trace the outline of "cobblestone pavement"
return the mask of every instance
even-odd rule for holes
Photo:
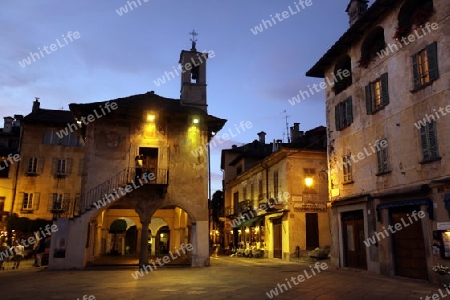
[[[315,299],[319,300],[340,299],[420,299],[438,293],[440,287],[422,281],[373,275],[364,271],[332,269],[331,265],[324,271],[320,267],[328,266],[328,261],[320,261],[317,269],[311,270],[310,266],[314,268],[314,263],[302,262],[284,262],[279,260],[226,257],[211,258],[211,267],[206,268],[176,267],[161,267],[137,279],[131,276],[136,273],[137,267],[97,267],[82,271],[49,271],[45,269],[31,267],[31,261],[23,262],[21,269],[0,271],[0,299],[84,299],[105,299],[228,299],[270,299],[267,293],[276,288],[279,295],[271,294],[272,299]],[[441,294],[448,295],[445,289],[441,287]]]

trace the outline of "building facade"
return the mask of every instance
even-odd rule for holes
[[[450,121],[447,115],[450,110],[449,94],[450,62],[447,58],[449,47],[448,17],[450,12],[450,3],[442,0],[407,0],[391,1],[377,0],[369,9],[366,1],[352,0],[347,8],[351,26],[314,66],[307,72],[307,76],[323,78],[326,86],[326,113],[328,132],[328,159],[332,238],[332,261],[336,266],[365,269],[375,273],[438,281],[438,277],[432,268],[437,263],[446,265],[450,256],[448,251],[450,184],[449,133]]]
[[[330,233],[327,209],[328,190],[326,176],[326,136],[324,127],[320,127],[305,133],[299,131],[297,122],[293,129],[293,136],[298,136],[293,143],[284,144],[280,141],[265,145],[264,132],[260,133],[260,140],[243,146],[222,151],[222,167],[224,171],[225,213],[226,220],[224,236],[227,244],[232,244],[255,256],[263,255],[270,258],[277,258],[288,260],[298,257],[302,251],[309,250],[330,245]]]
[[[81,193],[74,206],[73,218],[58,218],[58,231],[52,237],[52,249],[50,253],[50,269],[82,268],[104,254],[129,254],[138,258],[140,267],[148,266],[148,255],[173,253],[176,259],[178,253],[188,260],[192,266],[209,266],[209,215],[208,211],[209,153],[193,155],[195,149],[207,145],[213,133],[219,131],[226,121],[207,114],[206,87],[206,61],[209,54],[197,52],[194,41],[191,51],[181,51],[180,62],[184,67],[184,72],[181,76],[181,99],[171,99],[158,96],[153,92],[100,102],[69,105],[75,122],[72,128],[84,142],[85,154],[82,167]],[[126,224],[118,233],[114,225],[116,220],[124,220]]]
[[[20,163],[20,156],[19,152],[20,136],[21,127],[23,116],[19,115],[15,115],[14,117],[4,117],[4,127],[0,131],[0,242],[6,241],[7,235],[6,224],[8,216],[13,213],[13,205],[19,165]]]

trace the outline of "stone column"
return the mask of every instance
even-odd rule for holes
[[[148,265],[148,250],[149,226],[151,222],[151,218],[157,208],[157,205],[155,205],[155,201],[151,201],[154,199],[140,199],[136,205],[135,210],[138,214],[142,226],[141,235],[140,247],[139,262],[139,266],[141,269],[144,265]]]

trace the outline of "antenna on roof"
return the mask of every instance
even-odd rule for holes
[[[289,115],[288,117],[287,112],[286,110],[283,111],[285,115],[286,134],[287,136],[287,143],[291,143],[289,130],[288,123],[288,119]],[[283,140],[284,138],[284,133],[283,135]]]

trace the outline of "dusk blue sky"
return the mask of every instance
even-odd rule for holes
[[[34,97],[40,98],[42,108],[67,110],[70,103],[85,103],[108,100],[152,91],[164,97],[179,99],[180,77],[173,79],[158,87],[153,82],[178,65],[180,50],[190,50],[189,32],[194,29],[199,32],[197,50],[214,51],[215,56],[208,61],[207,79],[208,87],[208,113],[228,120],[224,132],[243,121],[252,123],[252,128],[217,147],[212,147],[212,192],[221,188],[220,152],[224,148],[230,148],[232,144],[240,145],[256,139],[259,131],[267,132],[266,141],[282,138],[286,128],[284,111],[287,111],[289,127],[295,122],[301,123],[301,130],[308,130],[325,123],[325,96],[323,91],[293,106],[287,101],[314,83],[319,83],[321,79],[305,77],[305,73],[349,27],[345,9],[350,0],[312,0],[312,5],[297,12],[298,0],[285,0],[173,1],[138,0],[134,0],[138,7],[121,16],[115,11],[128,4],[125,0],[94,1],[88,0],[66,1],[46,0],[15,0],[2,3],[0,35],[0,110],[2,117],[30,113]],[[33,52],[55,43],[58,37],[63,46],[23,68],[19,63]],[[289,17],[256,35],[249,30],[283,11],[289,11]],[[79,32],[79,38],[65,44],[62,35],[67,36],[68,31]],[[288,6],[297,14],[291,14]]]

